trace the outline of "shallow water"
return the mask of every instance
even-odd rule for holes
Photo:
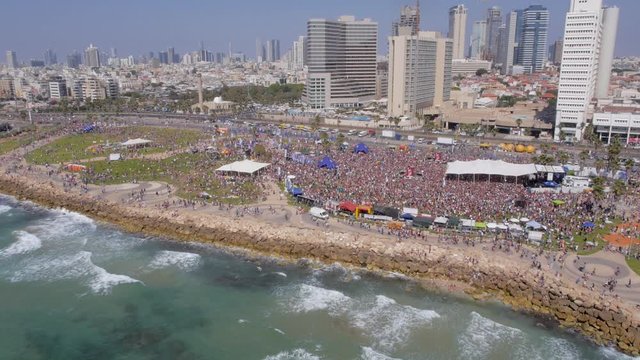
[[[412,283],[394,276],[384,277],[349,270],[337,265],[320,267],[281,265],[272,259],[250,260],[204,245],[179,243],[153,238],[130,235],[96,223],[85,216],[60,210],[48,210],[0,196],[0,359],[498,359],[628,359],[610,348],[600,348],[566,332],[541,326],[536,320],[496,305],[480,304],[420,289]]]

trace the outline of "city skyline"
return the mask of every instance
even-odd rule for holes
[[[381,0],[374,6],[365,7],[355,0],[338,1],[329,0],[318,3],[308,3],[302,8],[291,0],[284,0],[277,3],[252,1],[241,3],[204,4],[193,2],[169,3],[162,6],[150,6],[149,0],[143,0],[133,3],[117,0],[108,4],[92,1],[69,0],[64,8],[42,0],[7,3],[3,8],[8,16],[0,25],[0,31],[13,35],[3,39],[4,50],[16,51],[19,63],[26,62],[30,59],[42,59],[44,51],[52,48],[60,60],[75,50],[82,51],[91,43],[105,52],[112,48],[117,48],[121,57],[130,55],[139,56],[158,49],[175,48],[179,54],[199,48],[200,41],[204,42],[208,50],[228,52],[230,43],[234,52],[242,52],[249,57],[254,57],[256,37],[261,37],[280,40],[283,45],[281,53],[288,51],[291,43],[306,32],[306,21],[311,18],[337,19],[339,15],[353,15],[359,18],[370,18],[379,24],[379,35],[378,53],[384,55],[387,51],[386,39],[391,32],[392,23],[403,5],[414,5],[416,1],[403,1]],[[550,13],[549,41],[553,42],[562,36],[565,14],[569,6],[569,1],[559,1],[549,4],[545,1],[503,0],[487,1],[471,0],[465,1],[445,0],[436,2],[423,0],[421,4],[421,29],[439,31],[446,34],[448,29],[448,9],[455,4],[464,4],[469,10],[466,28],[471,28],[474,21],[485,19],[487,9],[492,6],[500,6],[504,15],[512,10],[538,4],[546,6]],[[633,38],[634,14],[640,13],[640,2],[632,0],[609,0],[604,3],[622,8],[615,55],[620,56],[640,55],[640,45]],[[95,26],[92,14],[100,14],[100,19],[111,19],[120,25],[110,28]],[[31,17],[36,25],[19,32],[13,30],[23,27],[26,15]],[[74,9],[74,19],[69,18],[69,6]],[[248,10],[261,16],[245,16]],[[467,31],[466,42],[468,47],[470,31]],[[119,2],[129,10],[123,12]],[[69,20],[62,23],[58,21],[61,17]]]

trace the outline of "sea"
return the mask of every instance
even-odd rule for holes
[[[208,245],[130,234],[73,212],[47,209],[0,195],[0,359],[238,359],[242,360],[327,359],[493,359],[632,359],[608,347],[598,347],[581,337],[497,304],[480,303],[440,292],[427,290],[398,274],[376,274],[335,265],[322,265],[307,261],[292,264],[276,259],[251,257]]]

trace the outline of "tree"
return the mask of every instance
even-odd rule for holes
[[[595,167],[597,172],[600,173],[601,170],[604,169],[605,166],[605,162],[601,159],[597,159],[595,163]]]
[[[582,150],[579,155],[580,159],[580,164],[581,168],[585,166],[584,165],[589,157],[589,151],[585,150]]]
[[[483,76],[483,75],[488,73],[489,71],[483,68],[476,70],[476,76],[481,77],[479,76]]]
[[[314,129],[317,129],[322,122],[322,118],[318,115],[316,115],[313,120],[312,124],[312,128]]]
[[[618,170],[619,166],[619,156],[621,152],[622,148],[621,144],[618,138],[614,137],[610,144],[608,148],[608,154],[607,158],[608,166],[608,170],[614,172]]]
[[[556,159],[558,163],[562,164],[566,164],[570,159],[570,155],[567,152],[563,151],[558,151],[556,155]]]
[[[344,134],[340,133],[337,135],[336,142],[339,149],[345,141],[345,137]]]
[[[605,182],[604,178],[598,176],[593,179],[592,185],[592,189],[593,193],[597,200],[598,199],[602,199],[604,195],[604,186]]]
[[[612,190],[616,198],[620,197],[626,193],[627,187],[625,182],[621,180],[615,180],[612,186]]]
[[[399,117],[392,117],[390,120],[394,123],[397,128],[401,120]]]

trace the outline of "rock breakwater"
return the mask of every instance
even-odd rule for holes
[[[359,237],[348,233],[326,232],[313,229],[271,225],[248,219],[234,219],[221,216],[182,212],[176,216],[154,209],[133,207],[96,199],[76,193],[66,192],[53,184],[39,183],[22,176],[2,174],[0,178],[0,192],[52,208],[66,208],[118,226],[127,231],[190,241],[196,241],[253,250],[264,254],[290,258],[310,258],[327,263],[337,262],[370,269],[402,273],[416,278],[458,281],[468,285],[465,291],[476,299],[496,298],[516,309],[551,319],[563,327],[574,329],[599,344],[612,344],[627,354],[640,355],[640,332],[638,319],[634,317],[633,310],[610,299],[602,299],[597,294],[586,289],[571,287],[550,276],[543,283],[526,264],[514,266],[495,257],[483,256],[473,263],[462,249],[453,249],[443,246],[426,246],[413,242],[396,242],[375,236]]]

